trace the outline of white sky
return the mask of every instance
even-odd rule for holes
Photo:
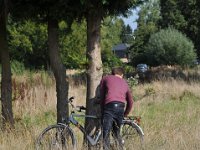
[[[133,31],[137,28],[136,18],[137,19],[138,18],[137,11],[139,11],[139,8],[138,10],[134,10],[132,11],[132,15],[127,18],[122,18],[124,21],[127,26],[129,24]]]

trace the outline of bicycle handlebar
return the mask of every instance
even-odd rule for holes
[[[68,103],[72,106],[73,109],[77,109],[75,108],[79,109],[75,111],[81,112],[82,110],[86,110],[86,107],[84,106],[76,106],[76,108],[73,104],[73,101],[75,97],[71,96],[73,97],[71,97],[68,99]]]
[[[77,109],[78,107],[78,111],[81,112],[82,110],[86,110],[86,107],[82,106],[76,106]]]
[[[71,103],[73,102],[74,97],[73,96],[69,98],[68,102]]]

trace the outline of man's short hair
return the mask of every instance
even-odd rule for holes
[[[116,67],[112,68],[112,75],[114,75],[118,74],[119,75],[123,75],[124,73],[124,69],[121,67]]]

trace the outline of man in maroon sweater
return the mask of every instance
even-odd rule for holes
[[[122,144],[120,134],[120,127],[122,123],[123,118],[127,116],[131,110],[132,109],[133,101],[129,87],[127,83],[123,78],[123,74],[124,74],[123,68],[117,67],[119,68],[113,68],[112,71],[112,75],[105,76],[101,81],[100,86],[101,100],[103,119],[103,132],[104,146],[104,150],[109,150],[110,148],[109,135],[111,130],[112,130],[118,141],[120,146],[122,146]]]

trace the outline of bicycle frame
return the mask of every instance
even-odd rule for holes
[[[74,125],[84,134],[91,145],[93,146],[97,144],[102,134],[102,133],[101,129],[98,129],[96,134],[95,134],[94,138],[86,133],[85,128],[80,124],[79,123],[74,117],[88,118],[97,119],[101,119],[96,116],[88,115],[83,115],[72,113],[71,114],[69,117],[69,121]]]
[[[75,107],[72,103],[73,97],[71,97],[68,102],[72,106],[72,110],[70,115],[68,119],[68,124],[72,123],[74,125],[82,132],[92,146],[96,145],[98,142],[102,134],[102,130],[101,128],[97,129],[97,133],[95,133],[94,138],[92,136],[88,135],[84,127],[80,124],[79,123],[74,117],[89,118],[96,119],[100,119],[99,117],[91,115],[88,115],[76,114],[74,110],[75,108]],[[134,126],[138,133],[141,133],[144,137],[144,133],[141,127],[135,122],[134,121],[134,120],[130,118],[128,119],[123,119],[123,122],[129,122]],[[79,108],[79,112],[81,112],[82,109],[87,109],[84,106],[80,106]]]

